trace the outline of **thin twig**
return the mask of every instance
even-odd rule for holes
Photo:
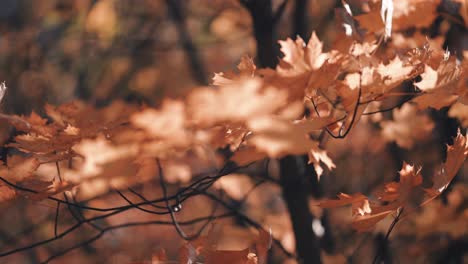
[[[173,225],[172,221],[163,221],[158,220],[154,221],[136,222],[131,222],[113,226],[111,226],[104,228],[98,233],[92,237],[80,243],[59,252],[51,256],[41,263],[47,263],[56,258],[81,247],[89,244],[95,241],[101,237],[109,231],[119,229],[130,227],[142,226],[149,225]],[[222,214],[217,216],[212,216],[197,218],[182,222],[177,223],[180,225],[192,225],[204,221],[211,221],[215,219],[230,217],[234,214],[231,213]]]
[[[401,207],[398,211],[397,215],[391,224],[382,243],[379,248],[375,257],[372,263],[375,264],[379,261],[380,255],[383,253],[385,245],[387,244],[389,237],[394,228],[400,219],[401,216],[404,209],[404,207]]]

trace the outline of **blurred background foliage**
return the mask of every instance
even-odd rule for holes
[[[196,87],[209,85],[214,72],[233,70],[243,55],[256,56],[256,47],[250,14],[237,0],[188,0],[182,1],[138,0],[1,0],[0,5],[0,80],[5,81],[9,89],[2,105],[2,112],[18,114],[43,113],[44,103],[59,104],[81,98],[97,106],[106,105],[117,99],[157,106],[166,97],[182,97]],[[428,171],[439,160],[440,136],[440,123],[429,140],[409,150],[398,148],[395,143],[387,144],[382,141],[379,128],[373,122],[362,122],[343,140],[330,140],[327,147],[338,165],[335,171],[321,178],[322,194],[332,198],[338,192],[368,192],[384,182],[393,181],[403,159],[427,166]],[[411,259],[415,254],[426,255],[425,247],[438,249],[451,243],[450,236],[467,237],[467,231],[461,227],[467,218],[466,211],[468,200],[466,164],[457,178],[453,194],[423,209],[403,225],[394,254],[405,260]],[[174,256],[180,244],[172,227],[142,227],[116,232],[92,246],[86,246],[84,252],[71,254],[77,263],[108,261],[118,263],[127,263],[136,259],[148,259],[157,248],[163,248]],[[277,186],[266,184],[244,204],[239,204],[239,209],[260,222],[270,224],[287,249],[293,251],[294,239],[281,193]],[[341,1],[309,0],[306,11],[307,37],[314,29],[327,48],[338,40],[334,19],[334,9]],[[365,240],[365,235],[356,235],[346,225],[347,209],[337,209],[330,213],[330,225],[334,227],[333,233],[341,239],[336,242],[337,251],[353,255],[358,241]],[[294,35],[294,6],[288,4],[276,27],[277,39],[283,39]],[[8,206],[9,215],[1,220],[3,227],[20,218],[13,230],[22,230],[32,224],[24,216],[25,203]],[[197,198],[187,203],[181,217],[196,214],[208,213],[205,200]],[[26,212],[35,224],[39,215],[43,217],[56,209],[50,206],[37,206]],[[367,260],[372,253],[372,240],[368,240],[354,257]],[[249,179],[231,183],[231,192],[249,189],[254,184]],[[235,245],[244,236],[239,229],[231,229],[226,233],[238,239],[225,243],[226,247]],[[5,124],[0,124],[2,144],[10,138],[11,129]],[[47,224],[29,239],[51,232],[52,226]],[[142,193],[150,195],[155,186],[148,185],[139,189]],[[143,219],[149,217],[137,211],[125,217]],[[1,236],[6,243],[14,241],[10,233],[2,231]],[[16,260],[33,262],[39,257],[33,254]],[[376,232],[385,232],[389,222],[384,222]],[[271,2],[276,9],[283,1],[275,0]],[[444,211],[451,218],[436,218]],[[98,202],[107,204],[114,202],[110,198]],[[37,251],[39,256],[47,254],[47,249]],[[329,260],[333,263],[340,263],[344,258]],[[314,215],[322,215],[321,211],[315,207]],[[441,116],[432,112],[433,119]],[[421,244],[414,244],[415,239],[420,240]],[[62,258],[69,263],[70,258]]]
[[[4,106],[6,112],[27,113],[33,109],[39,112],[44,102],[57,104],[78,98],[104,104],[115,98],[124,98],[131,100],[144,98],[146,102],[159,102],[163,97],[180,96],[195,86],[208,84],[213,73],[234,68],[242,55],[248,54],[252,56],[256,55],[250,15],[236,0],[199,0],[175,1],[173,7],[161,0],[71,0],[63,1],[5,0],[0,2],[0,75],[10,88]],[[334,30],[327,30],[333,20],[329,16],[335,1],[310,1],[310,21],[319,31],[319,35],[326,40],[332,39]],[[277,28],[279,40],[291,36],[292,8],[287,8]],[[283,1],[273,1],[273,6],[278,5]],[[196,68],[191,67],[194,59]]]

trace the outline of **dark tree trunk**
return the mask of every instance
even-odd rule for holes
[[[254,38],[255,36],[257,47],[257,58],[258,64],[262,67],[266,67],[275,68],[278,62],[278,47],[274,32],[274,18],[271,0],[241,0],[241,2],[246,8],[250,12],[253,22]]]
[[[293,37],[297,36],[301,36],[303,39],[307,40],[308,37],[309,39],[309,34],[310,34],[308,30],[309,28],[307,25],[307,0],[296,0],[295,3],[294,13],[293,17],[294,21],[293,26],[293,32],[294,36]]]
[[[312,224],[313,216],[309,210],[308,199],[310,192],[310,184],[305,184],[307,181],[306,170],[307,166],[302,156],[288,156],[280,159],[280,178],[283,197],[287,205],[295,236],[297,254],[299,259],[300,263],[321,263],[319,242],[312,229]],[[254,32],[257,46],[257,56],[258,64],[262,67],[266,67],[275,68],[278,62],[279,48],[275,35],[274,26],[284,8],[284,6],[275,13],[273,12],[271,0],[240,0],[250,13],[253,21]]]
[[[167,7],[170,15],[176,25],[180,40],[184,49],[189,60],[193,77],[199,84],[208,85],[207,76],[197,49],[195,45],[192,40],[188,30],[185,24],[184,16],[182,10],[182,5],[183,1],[179,0],[166,0]]]
[[[310,186],[306,181],[305,169],[306,165],[301,156],[286,156],[280,160],[280,179],[283,193],[283,197],[288,207],[289,212],[295,236],[296,248],[300,263],[321,263],[320,248],[318,240],[312,229],[313,216],[310,211],[309,208],[308,198],[310,191],[308,187]]]

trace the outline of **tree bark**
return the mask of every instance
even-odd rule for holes
[[[170,14],[177,28],[180,40],[184,49],[189,60],[192,72],[193,77],[199,84],[206,85],[208,84],[207,75],[197,49],[193,42],[188,30],[185,24],[185,19],[182,10],[182,0],[165,0]]]
[[[257,61],[260,67],[264,67],[275,68],[278,62],[278,48],[274,32],[274,18],[271,0],[242,0],[240,1],[249,12],[252,18],[254,34],[257,46]]]
[[[296,0],[295,3],[294,13],[293,18],[294,21],[293,26],[293,32],[294,36],[292,37],[299,36],[300,36],[306,40],[308,40],[305,38],[309,38],[309,34],[307,23],[307,0]]]
[[[313,216],[309,210],[308,197],[310,190],[307,189],[305,170],[306,165],[300,156],[286,156],[280,160],[280,179],[282,188],[283,196],[288,208],[292,224],[295,237],[297,254],[299,258],[300,263],[321,263],[320,248],[319,242],[315,234],[312,229]]]
[[[304,184],[307,180],[306,171],[307,166],[301,156],[288,156],[280,159],[280,181],[284,200],[287,205],[291,220],[295,237],[297,254],[300,263],[321,263],[319,242],[312,229],[312,224],[313,216],[309,210],[308,199],[310,193],[309,184]],[[271,0],[240,0],[250,13],[253,21],[254,33],[257,46],[257,56],[258,64],[262,67],[266,67],[275,68],[278,62],[279,46],[276,42],[274,27],[279,15],[273,13]]]

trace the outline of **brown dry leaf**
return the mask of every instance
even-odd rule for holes
[[[31,157],[28,158],[17,155],[8,157],[8,163],[6,167],[4,165],[0,167],[0,175],[9,181],[13,183],[20,182],[32,177],[40,164],[39,160],[35,158]]]
[[[135,114],[131,118],[131,123],[136,127],[144,130],[152,137],[173,142],[182,145],[186,145],[188,140],[188,135],[185,128],[186,124],[185,108],[183,103],[180,101],[167,100],[162,104],[161,110],[147,109]]]
[[[465,160],[468,155],[468,144],[466,136],[463,136],[459,131],[457,136],[454,140],[453,145],[447,146],[447,158],[445,162],[440,170],[433,179],[434,185],[433,183],[432,189],[436,190],[440,194],[445,190],[456,175],[459,170],[463,164]]]
[[[220,86],[224,86],[229,85],[233,83],[232,79],[236,77],[234,76],[224,72],[220,72],[218,73],[214,73],[214,75],[212,79],[213,81],[213,85]]]
[[[28,132],[31,130],[31,125],[22,118],[15,115],[8,115],[0,113],[0,120],[3,120],[7,122],[14,127],[19,131]]]
[[[149,180],[153,178],[157,175],[158,175],[158,168],[156,160],[154,158],[146,157],[141,157],[141,156],[135,159],[134,163],[138,166],[138,170],[137,172],[133,178],[135,178],[137,182],[144,182]]]
[[[415,145],[415,142],[422,142],[430,138],[432,130],[434,127],[434,123],[427,114],[419,112],[415,106],[409,104],[405,104],[399,109],[393,109],[393,121],[383,121],[380,123],[383,130],[382,133],[383,137],[388,141],[395,141],[401,147],[409,149]]]
[[[414,84],[417,87],[421,90],[424,91],[435,89],[438,81],[438,72],[427,65],[425,65],[425,69],[423,73],[421,75],[422,80]]]
[[[394,212],[394,211],[390,210],[389,211],[379,212],[379,213],[363,215],[359,215],[354,218],[352,223],[351,225],[356,231],[365,232],[363,231],[368,231],[375,227],[376,224]]]
[[[370,32],[383,32],[385,24],[381,17],[380,13],[380,9],[376,6],[373,6],[372,10],[369,12],[364,14],[358,15],[354,17],[359,23],[359,26],[365,29]]]
[[[332,62],[328,59],[319,69],[312,74],[309,73],[304,76],[300,76],[296,77],[300,82],[293,79],[295,85],[299,86],[296,88],[288,88],[291,89],[295,89],[300,90],[302,96],[304,96],[304,85],[305,87],[305,94],[307,97],[316,98],[319,94],[317,93],[323,93],[327,94],[331,92],[335,92],[329,87],[333,87],[338,77],[343,71],[341,61]],[[287,81],[279,80],[284,85],[289,85],[286,87],[291,87],[288,81],[292,78],[283,78]]]
[[[226,123],[212,128],[208,131],[210,139],[209,138],[210,145],[216,148],[223,148],[229,145],[232,152],[238,149],[244,138],[248,132],[248,129],[243,124],[239,123]]]
[[[329,118],[321,118],[296,121],[293,122],[273,117],[259,117],[248,121],[247,126],[253,133],[247,141],[257,148],[257,150],[264,152],[270,157],[277,158],[287,155],[294,155],[309,154],[309,162],[314,164],[319,176],[323,170],[320,165],[322,161],[330,170],[336,166],[328,156],[325,150],[320,149],[318,142],[311,139],[309,134],[313,131],[320,130],[331,122]]]
[[[325,89],[333,83],[340,67],[339,62],[342,56],[337,51],[333,51],[326,53],[322,52],[323,44],[319,40],[314,32],[307,45],[299,36],[295,41],[288,39],[285,41],[280,41],[281,49],[285,56],[280,62],[275,70],[271,69],[261,69],[257,71],[264,79],[266,83],[279,87],[288,91],[288,101],[303,100],[304,95],[312,96],[315,91],[320,88]],[[305,92],[303,88],[307,87]]]
[[[380,63],[378,66],[377,71],[380,75],[386,87],[386,88],[382,93],[390,90],[405,81],[417,75],[414,73],[415,67],[414,65],[404,63],[398,56],[393,59],[387,64]]]
[[[323,208],[331,208],[343,206],[350,204],[352,205],[352,214],[353,218],[352,225],[353,228],[358,231],[366,231],[374,227],[376,223],[385,218],[385,217],[393,212],[392,210],[383,210],[377,207],[377,211],[370,203],[368,197],[360,193],[350,195],[342,193],[338,195],[339,199],[337,201],[336,199],[324,200],[317,205]]]
[[[115,129],[119,128],[124,124],[128,123],[130,117],[138,108],[118,100],[105,107],[96,109],[92,106],[79,101],[74,101],[55,107],[50,105],[46,105],[45,108],[47,115],[52,118],[54,125],[59,126],[64,130],[70,125],[73,127],[77,128],[81,137],[94,137],[100,133],[110,134]]]
[[[436,173],[433,180],[434,184],[431,188],[421,188],[422,181],[421,168],[415,169],[414,166],[404,163],[400,172],[400,181],[388,183],[374,193],[379,203],[369,202],[368,197],[358,193],[352,195],[340,194],[338,200],[324,200],[318,204],[320,207],[329,208],[353,204],[353,222],[352,224],[353,228],[359,231],[366,231],[372,228],[387,216],[393,213],[398,213],[400,208],[406,208],[406,213],[413,211],[414,206],[422,206],[433,200],[445,190],[463,164],[468,154],[468,144],[466,136],[461,135],[459,132],[452,145],[448,146],[447,151],[447,160]]]
[[[114,145],[104,137],[102,136],[95,139],[85,139],[73,146],[73,150],[84,158],[84,162],[79,169],[79,174],[85,177],[89,177],[97,175],[103,172],[103,166],[115,161],[136,156],[139,150],[137,144],[119,145]]]
[[[40,116],[34,112],[32,112],[29,117],[24,117],[23,119],[28,123],[31,125],[31,132],[47,137],[51,137],[56,135],[58,131],[58,127],[52,125],[48,125],[47,123],[48,121]]]
[[[308,155],[308,164],[313,164],[315,170],[318,178],[319,180],[324,170],[321,164],[322,163],[330,170],[334,169],[336,166],[333,161],[328,155],[326,150],[316,147],[316,148],[309,149],[311,150],[307,153]]]
[[[212,264],[224,263],[231,264],[257,264],[266,263],[267,252],[270,248],[271,244],[271,234],[263,230],[259,230],[259,234],[257,238],[253,240],[253,246],[238,250],[218,250],[219,245],[218,245],[220,237],[223,236],[223,231],[222,227],[215,227],[217,226],[211,228],[206,236],[201,236],[194,240],[186,243],[179,250],[179,263],[195,263],[203,259],[203,263]],[[258,254],[250,252],[250,248],[256,248]]]
[[[64,127],[68,124],[74,124],[76,119],[80,118],[80,114],[88,108],[83,102],[79,101],[74,101],[58,106],[54,106],[47,104],[45,106],[45,110],[47,115],[57,124]]]
[[[421,169],[421,168],[416,169],[415,171],[414,165],[410,165],[405,162],[403,162],[402,168],[399,172],[400,176],[400,191],[401,195],[399,196],[405,196],[402,194],[407,193],[409,193],[411,189],[415,187],[420,185],[422,182],[422,177],[420,173]]]
[[[457,184],[447,195],[447,201],[436,200],[424,206],[422,210],[416,213],[413,217],[409,217],[404,226],[400,226],[399,233],[404,233],[404,235],[409,235],[423,237],[428,237],[436,233],[441,233],[446,234],[453,238],[463,237],[468,231],[468,225],[465,224],[468,222],[468,214],[466,208],[463,211],[463,203],[467,201],[468,188],[466,184]]]
[[[251,178],[247,175],[243,174],[230,174],[223,177],[216,181],[214,185],[215,188],[222,189],[230,198],[241,201],[253,186],[254,184]]]
[[[424,34],[417,30],[414,34],[409,37],[403,33],[397,32],[392,35],[392,42],[388,45],[394,46],[397,50],[406,51],[417,50],[425,45],[430,44],[427,46],[434,47],[442,47],[446,37],[440,36],[433,38],[429,38]],[[423,66],[425,65],[420,65]]]
[[[328,118],[321,118],[306,120],[294,121],[294,122],[273,117],[260,117],[249,120],[247,124],[248,128],[253,132],[252,136],[247,140],[250,142],[259,150],[266,152],[271,157],[277,158],[288,154],[297,155],[308,153],[312,149],[318,149],[318,143],[310,138],[309,134],[313,131],[320,130],[331,122]]]
[[[412,101],[416,103],[419,109],[425,109],[429,107],[435,108],[435,109],[439,110],[443,108],[444,107],[449,106],[456,102],[458,96],[444,92],[440,91],[442,92],[437,92],[425,94],[423,94],[419,96],[412,100]]]
[[[38,180],[28,181],[21,183],[21,187],[22,186],[39,192],[36,194],[27,193],[29,194],[24,193],[22,194],[33,200],[41,200],[51,196],[71,190],[76,185],[68,181],[60,181],[55,179],[51,181],[44,181]]]
[[[89,175],[83,174],[80,168],[82,165],[77,161],[76,169],[72,170],[62,170],[63,177],[72,183],[77,184],[76,195],[80,197],[80,199],[89,199],[106,193],[113,189],[122,189],[127,188],[140,182],[140,178],[135,177],[138,173],[140,169],[140,165],[136,163],[134,158],[122,158],[116,160],[110,161],[98,166],[97,174]]]
[[[402,168],[399,172],[400,176],[399,182],[392,182],[385,184],[383,189],[375,191],[375,194],[379,200],[384,202],[388,202],[390,203],[384,207],[389,208],[393,208],[395,209],[402,206],[413,206],[414,204],[419,205],[423,199],[424,193],[416,191],[415,188],[420,187],[422,181],[422,177],[420,173],[421,167],[415,170],[414,166],[410,165],[405,162],[403,162]]]
[[[71,189],[73,185],[67,182],[61,183],[56,182],[52,179],[50,179],[50,175],[46,176],[47,177],[37,175],[36,173],[40,165],[39,160],[33,157],[28,158],[16,155],[8,158],[8,165],[6,168],[4,165],[0,166],[0,174],[9,182],[18,186],[36,191],[38,193],[22,192],[18,192],[13,188],[7,185],[2,182],[0,183],[1,197],[0,201],[14,199],[16,193],[20,194],[28,198],[36,200],[44,199],[48,196],[63,192],[63,191]]]
[[[237,67],[241,75],[244,75],[253,77],[255,73],[256,69],[256,66],[252,57],[248,56],[243,56],[238,66]]]
[[[299,74],[303,73],[307,71],[315,70],[319,69],[328,57],[328,54],[322,52],[323,44],[318,38],[314,31],[309,41],[306,45],[303,39],[299,37],[294,41],[288,38],[287,40],[283,41],[279,41],[280,47],[281,45],[281,50],[284,55],[281,61],[276,70],[280,73],[287,73],[290,77],[291,73]]]
[[[7,144],[7,146],[15,148],[23,152],[37,154],[50,154],[60,152],[65,152],[69,151],[72,146],[80,138],[63,135],[51,138],[29,134],[22,135],[15,136],[14,142]]]
[[[463,96],[458,89],[458,84],[463,73],[462,68],[457,63],[454,58],[449,58],[451,59],[441,61],[436,71],[431,66],[425,65],[424,72],[421,74],[422,80],[419,82],[413,84],[425,93],[411,100],[416,103],[419,109],[423,109],[430,107],[437,109],[453,104],[457,100],[459,96]]]
[[[406,29],[412,27],[422,28],[423,27],[428,27],[435,19],[437,15],[436,9],[439,4],[441,0],[400,0],[394,1],[393,24],[394,30],[401,30]]]
[[[461,124],[461,126],[466,127],[464,128],[468,127],[468,105],[467,105],[460,103],[456,103],[451,106],[449,111],[448,114],[450,117],[458,119]]]
[[[333,208],[343,206],[350,204],[352,205],[352,215],[362,215],[371,213],[371,210],[369,206],[369,202],[368,197],[360,193],[356,193],[351,195],[343,193],[339,193],[338,196],[338,200],[335,199],[323,200],[318,203],[318,206],[325,208]]]
[[[392,26],[394,31],[404,30],[405,29],[414,27],[419,28],[428,27],[435,19],[437,15],[436,9],[440,2],[440,0],[398,0],[393,2],[393,7]],[[384,32],[384,22],[381,17],[381,2],[386,2],[379,0],[370,1],[370,12],[365,14],[354,17],[359,21],[360,26],[363,27],[371,32]]]
[[[228,85],[220,87],[219,89],[205,88],[195,90],[189,97],[188,102],[188,111],[193,122],[205,126],[209,126],[224,122],[241,122],[253,117],[265,115],[273,113],[286,105],[287,92],[273,87],[262,87],[262,80],[257,78],[241,78]]]
[[[358,73],[351,73],[347,74],[342,82],[338,82],[338,84],[336,87],[336,92],[340,99],[341,99],[341,103],[344,109],[348,113],[353,113],[358,98],[360,85],[362,84],[361,79],[361,75]]]
[[[370,202],[368,197],[360,193],[352,194],[354,195],[342,194],[338,194],[339,200],[325,200],[317,204],[321,207],[326,208],[332,208],[352,204],[352,217],[353,215],[352,227],[359,231],[366,231],[374,227],[376,223],[395,211],[406,203],[405,198],[406,200],[413,188],[421,183],[421,179],[419,173],[414,173],[413,167],[406,164],[405,163],[402,170],[400,173],[402,177],[400,182],[393,182],[386,184],[383,190],[376,192],[376,195],[379,201],[384,202],[391,202],[387,205],[383,206]]]
[[[194,240],[186,243],[179,249],[178,254],[179,263],[196,263],[198,257],[204,249],[204,247],[207,242],[207,236],[200,236]]]
[[[169,183],[187,183],[191,180],[192,176],[192,170],[190,166],[186,163],[183,161],[169,160],[164,162],[160,165],[164,168],[164,179]],[[152,175],[158,175],[159,178],[159,173],[155,173]]]
[[[227,72],[215,73],[212,79],[213,79],[213,85],[219,86],[223,86],[235,84],[235,79],[239,79],[240,76],[249,78],[255,76],[256,68],[256,66],[252,58],[248,56],[243,56],[240,62],[237,67],[239,71],[239,73],[238,74],[233,72]]]

